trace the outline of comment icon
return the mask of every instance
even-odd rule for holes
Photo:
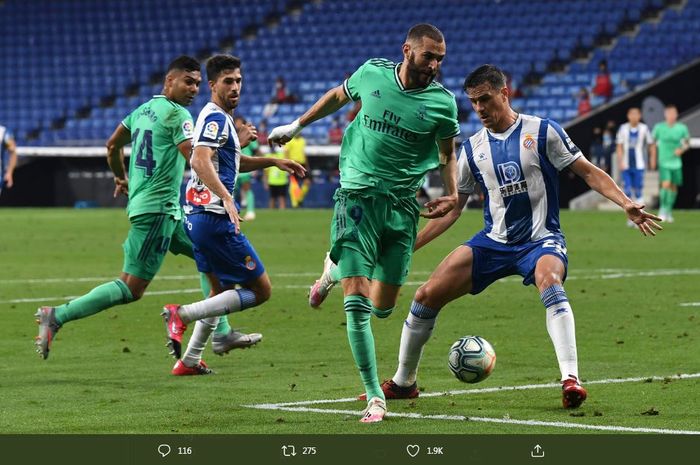
[[[162,444],[158,446],[157,450],[160,455],[164,458],[168,455],[169,455],[171,451],[171,447],[167,444]]]

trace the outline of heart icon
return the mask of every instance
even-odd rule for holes
[[[407,453],[412,457],[414,457],[419,453],[420,449],[421,448],[417,445],[408,445],[406,448]]]

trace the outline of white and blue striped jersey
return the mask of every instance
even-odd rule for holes
[[[4,126],[0,125],[0,188],[4,182],[4,178],[5,172],[9,163],[9,151],[7,146],[12,136],[8,129]]]
[[[202,110],[198,116],[194,131],[193,147],[204,146],[213,148],[216,152],[212,159],[213,165],[222,183],[229,192],[233,193],[239,171],[241,148],[232,116],[211,101]],[[187,185],[184,210],[186,214],[198,213],[206,211],[221,214],[226,214],[222,201],[217,195],[210,191],[193,170],[192,176]]]
[[[622,145],[623,152],[622,163],[622,169],[645,169],[646,163],[645,164],[646,147],[654,142],[652,135],[647,125],[640,122],[634,129],[628,122],[621,125],[617,133],[616,139],[616,143]]]
[[[493,133],[483,128],[464,142],[458,156],[458,192],[465,194],[471,193],[478,181],[485,196],[484,207],[484,228],[480,233],[499,243],[510,245],[535,241],[553,235],[560,234],[558,194],[559,188],[558,173],[583,155],[562,128],[554,121],[528,115],[519,115],[515,123],[503,133]]]

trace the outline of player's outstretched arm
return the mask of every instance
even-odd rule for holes
[[[108,164],[114,175],[115,186],[114,197],[120,194],[128,195],[128,183],[124,161],[123,147],[131,141],[131,132],[124,125],[120,123],[115,130],[106,143]]]
[[[431,219],[444,216],[454,208],[458,201],[457,192],[457,166],[456,157],[454,151],[454,142],[453,138],[438,141],[439,154],[440,160],[440,171],[445,193],[446,194],[428,202],[424,205],[427,208],[428,212],[421,212],[421,216]]]
[[[241,155],[239,168],[241,172],[249,172],[274,166],[279,169],[302,178],[306,176],[306,168],[294,160],[265,157],[253,157]]]
[[[235,226],[235,234],[240,233],[240,225],[241,219],[231,195],[221,181],[212,162],[212,158],[216,152],[214,149],[206,146],[201,145],[195,147],[193,153],[191,163],[192,168],[200,179],[210,191],[217,195],[223,201],[223,205],[230,219]]]
[[[458,195],[457,205],[443,216],[430,220],[423,229],[418,232],[414,249],[416,251],[436,238],[452,226],[457,220],[466,204],[468,199],[468,195],[460,193]]]
[[[635,223],[643,235],[656,235],[656,230],[664,229],[654,221],[661,221],[660,218],[644,211],[644,205],[636,203],[629,199],[608,174],[588,161],[585,157],[581,156],[570,165],[571,170],[580,177],[594,190],[623,208],[629,219]]]
[[[315,103],[299,118],[287,125],[275,127],[270,133],[267,140],[272,144],[284,145],[297,135],[304,127],[337,111],[350,101],[350,99],[345,92],[342,85],[330,90]]]

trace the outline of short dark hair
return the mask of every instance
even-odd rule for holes
[[[464,82],[463,88],[465,91],[469,88],[473,88],[485,83],[489,83],[494,89],[500,89],[506,86],[507,80],[503,71],[494,65],[488,64],[484,64],[472,71],[466,78]]]
[[[207,61],[206,67],[207,79],[210,81],[216,81],[221,73],[225,70],[233,70],[241,68],[241,61],[238,57],[222,54],[213,56]]]
[[[169,65],[167,71],[168,72],[175,70],[190,72],[196,71],[200,71],[201,67],[200,62],[196,59],[190,56],[185,55],[181,55],[173,60]]]
[[[436,27],[430,24],[426,23],[422,23],[412,26],[409,31],[406,38],[406,42],[417,40],[421,40],[422,38],[427,37],[439,43],[444,43],[444,36],[442,32]]]
[[[669,103],[665,105],[665,109],[676,109],[677,112],[678,110],[676,105],[672,103]]]

